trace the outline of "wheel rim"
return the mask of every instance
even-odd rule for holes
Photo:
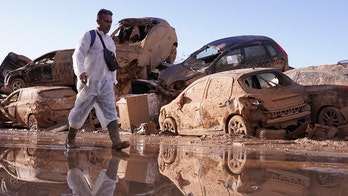
[[[249,124],[243,118],[243,117],[236,115],[231,118],[228,125],[228,133],[231,135],[237,135],[241,134],[248,135],[253,135],[253,132]]]
[[[29,124],[28,122],[29,126],[29,129],[32,130],[37,130],[38,128],[38,123],[36,117],[33,115],[32,114],[29,118]]]
[[[26,87],[25,86],[25,84],[23,80],[21,79],[15,79],[12,83],[11,87],[12,85],[12,91],[14,91],[18,89]]]
[[[241,174],[245,167],[247,160],[247,152],[243,150],[241,151],[236,151],[228,152],[227,160],[227,164],[229,171],[233,174]]]
[[[163,124],[163,128],[164,130],[162,131],[167,131],[177,134],[177,128],[176,124],[174,120],[170,118],[166,118]]]
[[[337,108],[331,107],[326,107],[320,112],[318,122],[320,124],[332,126],[334,126],[336,127],[342,124],[343,124],[343,117],[339,110]]]
[[[175,160],[177,155],[177,151],[175,146],[165,146],[167,147],[162,147],[161,150],[161,156],[163,160],[166,164],[172,164]]]

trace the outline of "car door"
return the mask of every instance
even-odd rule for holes
[[[241,65],[243,57],[242,54],[242,49],[238,48],[236,49],[234,49],[223,54],[221,58],[217,61],[215,65],[212,69],[214,69],[213,72],[214,73],[230,70],[232,70],[242,68]]]
[[[233,77],[222,77],[220,78],[214,78],[209,81],[205,94],[202,100],[201,107],[201,116],[204,120],[202,121],[202,125],[205,130],[210,130],[214,131],[219,130],[223,130],[225,121],[230,112],[227,109],[226,103],[230,98],[232,93],[233,81]]]
[[[202,130],[202,121],[204,120],[201,116],[201,104],[205,89],[206,88],[207,80],[202,80],[188,87],[182,95],[182,99],[183,105],[182,103],[181,109],[178,110],[179,120],[180,121],[178,129],[183,130]]]

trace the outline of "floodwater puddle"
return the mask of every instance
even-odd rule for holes
[[[130,136],[131,147],[121,152],[111,151],[110,148],[82,145],[81,148],[68,150],[62,145],[66,134],[58,134],[54,137],[44,134],[40,135],[32,133],[25,133],[17,134],[3,133],[0,142],[0,178],[1,182],[0,195],[54,195],[71,195],[75,193],[86,195],[96,191],[108,193],[112,195],[276,195],[344,195],[348,190],[348,155],[342,153],[331,157],[320,151],[308,153],[294,150],[272,150],[254,145],[232,145],[220,147],[215,147],[185,142],[177,143],[159,139],[155,140]]]

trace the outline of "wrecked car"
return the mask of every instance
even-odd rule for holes
[[[64,50],[58,50],[50,52],[39,57],[24,66],[12,71],[8,72],[5,77],[4,82],[5,88],[10,90],[12,92],[18,89],[25,87],[35,86],[42,85],[48,86],[52,85],[53,86],[57,85],[68,86],[75,88],[76,82],[76,77],[74,73],[73,68],[72,55],[75,49],[68,49]]]
[[[10,51],[3,61],[0,66],[0,84],[1,92],[7,94],[5,93],[10,93],[4,87],[4,81],[5,75],[9,72],[25,65],[31,61],[29,58],[23,55],[20,55]]]
[[[121,68],[118,69],[117,73],[118,83],[117,88],[118,94],[125,94],[129,93],[130,83],[131,79],[148,79],[148,75],[159,65],[163,62],[174,63],[177,53],[178,42],[175,30],[166,20],[160,18],[150,17],[145,17],[143,18],[126,18],[119,21],[119,26],[111,35],[115,43],[116,47],[117,60]]]
[[[44,128],[55,125],[61,120],[68,115],[71,109],[73,108],[76,96],[76,92],[72,88],[64,86],[38,86],[34,87],[30,87],[18,89],[1,101],[0,108],[0,127],[14,126],[15,127],[26,128],[33,130]]]
[[[309,121],[310,116],[310,106],[308,103],[308,97],[304,87],[296,83],[282,73],[279,69],[271,68],[247,68],[233,70],[212,74],[198,79],[189,86],[170,103],[161,107],[159,117],[160,131],[170,131],[180,135],[226,134],[227,133],[231,135],[240,134],[255,136],[255,131],[258,127],[278,129],[284,129],[289,132],[293,131],[303,123]]]
[[[323,195],[324,190],[327,194],[339,195],[346,192],[347,181],[348,175],[347,174],[346,157],[316,156],[309,153],[301,153],[281,150],[278,152],[273,149],[273,151],[268,151],[263,148],[243,147],[234,146],[221,153],[212,148],[193,145],[183,145],[161,144],[160,153],[158,157],[159,167],[161,174],[165,175],[176,185],[183,195],[203,195],[264,196],[286,195],[288,196],[311,195]]]
[[[167,68],[160,72],[158,80],[158,90],[165,95],[169,97],[169,100],[176,97],[182,90],[195,80],[203,76],[213,73],[242,68],[261,67],[270,67],[277,68],[283,71],[291,69],[288,64],[288,57],[286,52],[279,44],[269,37],[250,35],[246,35],[240,36],[229,37],[213,41],[205,45],[201,48],[194,52],[185,60],[182,63],[167,67]]]
[[[311,109],[311,119],[312,123],[318,123],[323,125],[327,125],[337,127],[348,123],[348,64],[336,64],[332,65],[312,66],[309,67],[298,68],[284,72],[291,78],[296,82],[304,86],[309,94]]]

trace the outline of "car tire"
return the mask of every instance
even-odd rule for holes
[[[172,118],[166,118],[163,123],[163,128],[162,132],[163,131],[167,132],[165,131],[171,132],[177,134],[178,134],[177,129],[177,125],[174,119]]]
[[[17,179],[11,175],[6,172],[8,171],[0,171],[0,177],[1,181],[5,184],[7,188],[13,191],[17,191],[23,186],[24,182]]]
[[[252,127],[251,129],[250,123],[247,122],[243,117],[239,115],[235,115],[229,120],[228,125],[228,133],[231,135],[237,135],[242,134],[252,136],[254,135],[254,131]]]
[[[241,150],[235,150],[231,149],[226,152],[224,158],[224,159],[226,171],[232,175],[237,175],[241,174],[244,170],[246,165],[247,159],[247,153],[245,150],[239,149]]]
[[[167,59],[166,60],[167,63],[172,64],[174,63],[177,55],[177,47],[174,45],[172,45],[172,47],[170,51],[170,53]]]
[[[175,160],[177,156],[177,151],[176,146],[166,146],[162,145],[160,149],[160,157],[163,159],[164,163],[168,164],[172,164]]]
[[[330,106],[323,108],[320,112],[318,116],[317,122],[320,124],[325,125],[338,127],[340,125],[344,124],[344,118],[342,114],[338,108]]]
[[[11,83],[10,87],[12,91],[12,92],[18,89],[26,87],[25,81],[24,80],[20,78],[15,78],[17,79],[14,79]]]
[[[30,115],[28,119],[28,127],[30,130],[31,131],[37,131],[38,129],[38,122],[37,118],[33,115]]]

